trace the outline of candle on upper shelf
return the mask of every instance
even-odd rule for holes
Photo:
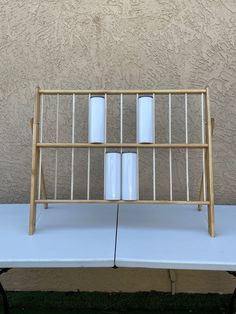
[[[91,96],[89,102],[89,129],[88,131],[89,143],[104,143],[105,141],[105,100],[104,96]]]
[[[154,143],[155,141],[155,136],[154,129],[155,131],[154,122],[154,104],[153,97],[151,96],[139,96],[137,102],[137,142],[140,143]]]

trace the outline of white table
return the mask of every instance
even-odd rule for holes
[[[196,210],[196,206],[166,205],[122,205],[119,210],[119,220],[117,241],[116,264],[119,267],[143,267],[147,268],[209,270],[215,270],[236,271],[236,206],[215,206],[216,238],[211,238],[207,231],[207,209],[205,208],[200,212]]]
[[[37,226],[35,234],[31,236],[27,235],[28,227],[29,204],[9,204],[0,206],[0,268],[27,267],[111,267],[115,265],[119,267],[139,267],[177,269],[199,269],[236,271],[236,206],[216,206],[215,210],[216,220],[216,238],[211,238],[207,231],[206,208],[202,212],[196,211],[196,206],[166,205],[123,205],[119,206],[118,225],[117,230],[117,205],[87,204],[49,204],[49,209],[43,209],[40,205],[37,211]]]
[[[29,205],[25,204],[9,204],[7,205],[0,205],[0,268],[27,267],[110,267],[114,266],[114,256],[116,233],[117,205],[112,205],[72,204],[50,204],[48,210],[38,205],[37,214],[37,226],[35,234],[31,236],[28,235]]]
[[[211,238],[207,231],[207,222],[206,209],[200,212],[196,210],[196,206],[140,205],[121,205],[117,210],[117,205],[87,204],[50,204],[48,209],[38,208],[37,213],[37,225],[36,234],[28,236],[28,224],[29,206],[25,204],[0,205],[0,274],[10,268],[25,267],[141,267],[147,268],[215,270],[236,271],[236,206],[215,206],[216,220],[216,238]],[[7,296],[0,282],[0,293],[3,297],[4,313],[9,313]],[[236,289],[229,302],[232,314],[236,295]]]

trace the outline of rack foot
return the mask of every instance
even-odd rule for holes
[[[202,205],[198,205],[197,209],[198,211],[202,211]]]
[[[29,235],[31,235],[35,232],[36,218],[36,204],[34,203],[35,204],[31,204],[30,207],[30,215],[29,228],[29,232],[28,230]]]
[[[215,232],[214,217],[214,205],[210,204],[209,206],[208,204],[208,231],[211,237],[215,237]]]

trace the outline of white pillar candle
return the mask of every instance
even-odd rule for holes
[[[89,106],[89,142],[92,143],[104,143],[105,141],[105,100],[103,96],[92,96],[90,97]]]
[[[120,153],[112,152],[106,152],[105,155],[104,176],[104,199],[109,200],[120,200],[121,198],[121,155]]]
[[[139,196],[139,192],[138,171],[138,162],[137,153],[131,152],[127,152],[122,154],[122,199],[125,200],[138,200]]]
[[[154,137],[154,108],[153,97],[151,96],[140,96],[138,97],[137,110],[137,142],[140,143],[153,143],[155,142]]]

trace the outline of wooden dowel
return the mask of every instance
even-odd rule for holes
[[[186,198],[188,202],[189,200],[189,152],[187,147],[186,149],[185,159],[186,167]],[[188,101],[187,94],[185,94],[185,139],[187,145],[188,143]]]
[[[72,152],[71,159],[71,200],[73,200],[74,194],[74,148],[72,148],[71,154]],[[74,144],[75,136],[75,94],[73,94],[72,103],[72,144]]]
[[[120,204],[173,204],[198,205],[196,204],[208,205],[210,201],[180,201],[175,200],[171,201],[163,200],[138,200],[134,201],[120,200],[108,201],[110,200],[89,200],[85,199],[79,200],[64,200],[66,199],[58,200],[60,199],[55,200],[51,200],[49,199],[45,200],[39,199],[41,200],[36,200],[36,203],[42,203],[46,202],[51,203],[90,203],[107,204],[111,203]]]
[[[123,144],[123,94],[121,94],[120,97],[120,144]],[[122,147],[120,150],[121,154],[122,152]]]
[[[170,192],[169,191],[170,197],[170,201],[174,200],[173,199],[173,189],[172,172],[172,151],[171,146],[169,146],[169,182],[170,188],[169,186]],[[172,145],[171,143],[172,141],[172,122],[171,120],[172,116],[171,111],[172,107],[171,98],[171,94],[169,94],[169,111],[168,109],[169,117],[169,145]]]
[[[206,200],[206,165],[205,154],[205,150],[202,150],[202,158],[203,176],[203,200]],[[206,120],[204,114],[204,96],[202,92],[201,97],[201,109],[202,127],[202,143],[203,145],[206,141],[205,136],[205,122]],[[206,109],[206,105],[205,103],[205,107]]]
[[[91,199],[90,198],[90,169],[91,155],[90,157],[91,150],[89,146],[88,145],[87,156],[87,200]],[[91,101],[91,96],[90,92],[88,96],[89,107],[90,109]]]
[[[153,199],[156,200],[156,150],[155,148],[151,149],[153,150]],[[153,137],[154,143],[156,142],[155,135],[155,110],[156,112],[155,107],[155,94],[153,93],[153,123]]]
[[[79,95],[86,95],[90,94],[97,95],[103,94],[112,95],[118,95],[122,94],[126,95],[145,94],[186,94],[184,93],[193,94],[197,94],[206,93],[206,89],[173,89],[153,90],[52,90],[43,89],[39,90],[40,94],[50,95],[54,95],[58,94],[63,95],[70,95],[74,94]]]
[[[37,147],[48,148],[101,148],[152,148],[194,148],[198,149],[207,148],[209,144],[198,144],[194,143],[190,144],[182,143],[172,143],[174,144],[160,143],[143,144],[135,143],[106,143],[102,144],[82,143],[37,143]]]
[[[212,147],[212,129],[211,122],[210,105],[209,90],[207,87],[206,92],[206,104],[207,124],[207,137],[208,147],[207,152],[208,174],[207,178],[208,188],[208,199],[210,203],[209,202],[208,209],[208,226],[209,234],[213,237],[215,236],[215,232],[214,211],[214,199],[213,178],[213,167],[212,162],[213,158]]]
[[[54,183],[54,197],[56,200],[57,196],[57,190],[58,172],[58,151],[56,148],[55,153],[55,166]],[[57,93],[56,110],[56,139],[55,139],[57,144],[58,143],[59,133],[59,105],[60,97]]]
[[[39,140],[41,144],[43,141],[43,125],[44,107],[44,95],[41,95],[40,100],[41,100],[40,105],[40,133]],[[42,166],[42,148],[39,148],[39,163],[38,180],[38,197],[40,200],[41,196],[41,186],[42,170],[41,172]]]
[[[139,172],[140,166],[139,168],[140,156],[139,148],[137,145],[136,150],[137,156],[136,169],[137,177],[136,182],[137,198],[138,200],[139,198],[139,185],[140,187],[139,180],[139,176],[140,178]],[[138,103],[139,99],[139,95],[137,92],[136,97],[136,106],[137,122],[139,119],[138,114],[139,116]],[[136,125],[136,140],[138,143],[138,122]]]

